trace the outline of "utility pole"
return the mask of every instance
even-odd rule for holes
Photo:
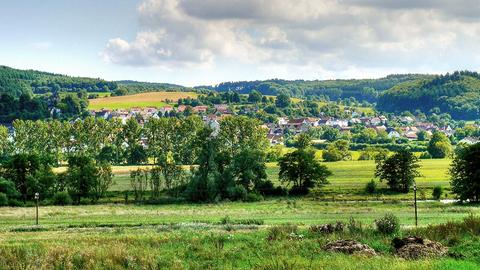
[[[39,205],[39,193],[37,192],[35,193],[36,207],[36,224],[38,227],[39,223],[39,213],[38,209]]]
[[[417,205],[417,194],[416,196],[417,189],[416,182],[414,182],[414,188],[413,186],[414,192],[414,199],[415,215],[415,226],[418,226],[418,222]]]

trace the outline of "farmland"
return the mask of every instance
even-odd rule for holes
[[[135,107],[161,107],[167,105],[166,101],[176,102],[178,99],[190,97],[193,98],[197,97],[197,94],[193,92],[149,92],[137,94],[123,96],[109,97],[104,97],[93,99],[89,101],[89,109],[94,110],[99,110],[104,108],[113,110],[116,109],[127,109]]]

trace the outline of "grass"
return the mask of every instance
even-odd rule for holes
[[[413,213],[411,203],[390,204],[369,202],[361,203],[326,203],[305,199],[291,200],[272,200],[254,203],[191,204],[154,206],[116,205],[100,205],[57,207],[40,207],[41,227],[32,227],[34,208],[0,208],[0,269],[384,269],[386,264],[391,269],[478,269],[480,262],[478,258],[478,236],[471,235],[463,228],[460,234],[451,235],[449,230],[455,226],[413,229]],[[376,233],[373,228],[373,221],[389,212],[395,213],[401,220],[403,227],[400,233],[404,235],[438,235],[441,239],[433,239],[447,244],[458,259],[447,257],[438,259],[402,260],[392,255],[391,240],[394,236],[386,236]],[[443,223],[448,220],[460,221],[470,213],[480,214],[478,207],[449,205],[438,203],[420,203],[420,225]],[[354,239],[369,245],[376,250],[378,256],[370,257],[329,253],[322,250],[323,245],[335,239]],[[347,222],[351,216],[365,224],[360,232],[342,232],[326,235],[309,232],[309,225],[329,223],[340,221]],[[282,229],[286,223],[296,231],[295,235],[288,234],[267,240],[276,228]],[[224,220],[235,220],[231,224]],[[450,240],[443,240],[446,235]]]
[[[317,196],[322,196],[326,199],[333,200],[342,200],[401,199],[408,199],[412,198],[412,193],[406,194],[401,193],[397,194],[392,194],[387,191],[385,183],[378,183],[382,193],[374,195],[365,194],[364,189],[367,182],[374,178],[375,161],[342,161],[340,162],[323,162],[333,173],[329,180],[330,183],[321,189],[321,193],[314,194]],[[432,190],[435,185],[441,185],[447,193],[449,190],[449,184],[448,169],[451,161],[447,159],[431,159],[429,160],[420,160],[422,177],[416,179],[419,191],[423,191],[427,199],[431,197]],[[115,176],[115,184],[110,191],[123,191],[131,189],[130,184],[130,171],[137,169],[139,166],[112,166],[112,170]],[[276,184],[281,184],[278,179],[278,167],[276,163],[267,163],[267,172],[268,178]],[[55,168],[56,172],[64,171],[66,168]],[[140,166],[141,167],[151,167],[149,166]]]
[[[162,107],[167,105],[166,101],[169,100],[175,102],[181,98],[185,98],[189,97],[196,98],[197,94],[193,92],[147,92],[133,95],[110,97],[104,97],[90,100],[89,105],[89,110],[99,110],[104,108],[113,110],[116,109],[127,109],[135,107]]]

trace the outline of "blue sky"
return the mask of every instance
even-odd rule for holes
[[[480,0],[407,0],[401,1],[385,0],[171,0],[16,0],[0,2],[0,64],[25,69],[35,69],[71,75],[99,77],[111,80],[126,79],[175,83],[190,85],[213,84],[224,81],[276,78],[293,79],[319,79],[381,77],[393,73],[437,73],[463,69],[480,70]]]

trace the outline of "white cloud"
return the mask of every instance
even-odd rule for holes
[[[447,0],[303,0],[292,1],[279,0],[145,0],[138,9],[139,20],[142,28],[132,42],[118,37],[109,40],[102,54],[103,58],[112,63],[135,66],[164,66],[169,67],[215,65],[220,59],[258,65],[261,69],[274,65],[286,66],[278,70],[295,70],[295,67],[306,66],[327,73],[345,70],[362,73],[366,70],[416,70],[420,67],[441,67],[445,69],[470,68],[475,67],[471,59],[480,55],[480,36],[476,34],[480,32],[480,4],[478,0],[451,1]]]

